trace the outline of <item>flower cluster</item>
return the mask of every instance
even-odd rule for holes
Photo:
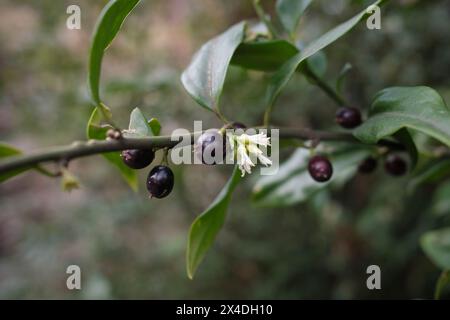
[[[272,164],[272,161],[264,155],[262,150],[260,150],[258,146],[263,146],[265,147],[270,146],[270,138],[267,137],[265,133],[258,133],[260,134],[250,135],[245,134],[239,135],[228,135],[229,140],[231,148],[236,154],[238,166],[242,173],[242,177],[246,173],[251,174],[251,168],[256,165],[256,159],[258,159],[263,165],[268,166]]]

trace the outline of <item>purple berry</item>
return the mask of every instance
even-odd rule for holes
[[[375,170],[377,166],[377,160],[373,157],[368,157],[362,162],[361,162],[358,168],[359,172],[365,174],[369,174],[375,171]]]
[[[128,166],[133,169],[141,169],[146,167],[151,164],[151,163],[154,159],[155,155],[154,151],[150,149],[145,150],[137,149],[129,149],[131,150],[126,150],[122,151],[121,156],[124,163]]]
[[[174,183],[174,176],[172,170],[166,166],[160,165],[153,168],[150,172],[147,178],[147,188],[151,196],[157,198],[163,198],[169,195],[173,189]]]
[[[358,126],[362,123],[362,119],[360,111],[358,109],[349,107],[345,107],[339,109],[336,114],[336,122],[341,126],[347,129],[352,129]]]
[[[233,122],[231,125],[232,128],[235,129],[246,129],[247,127],[246,125],[240,122]]]
[[[403,158],[396,154],[388,154],[385,161],[385,170],[391,175],[396,176],[400,176],[404,175],[407,171],[407,163]]]
[[[226,138],[219,133],[219,131],[207,131],[201,135],[197,141],[195,148],[195,152],[197,157],[201,160],[203,164],[211,165],[222,164],[226,156]],[[220,160],[216,159],[216,152],[218,152],[217,156],[221,159]]]
[[[311,176],[315,181],[320,182],[325,182],[331,179],[333,172],[333,168],[331,162],[326,157],[318,155],[317,155],[310,159],[308,166],[308,170]]]

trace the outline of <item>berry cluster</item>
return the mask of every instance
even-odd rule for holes
[[[201,160],[203,164],[214,165],[224,163],[226,155],[226,139],[222,135],[219,130],[206,132],[199,137],[196,144],[196,156]],[[164,165],[158,165],[151,170],[147,177],[146,187],[152,198],[163,198],[168,196],[172,191],[174,184],[174,175],[171,169]],[[129,167],[136,170],[145,168],[151,164],[155,157],[155,153],[153,149],[132,149],[122,151],[121,156],[124,163]],[[230,128],[239,129],[243,129],[247,128],[244,124],[236,122],[229,125]],[[215,160],[216,150],[220,150],[223,155],[219,155],[220,161]],[[209,158],[204,156],[209,154]]]
[[[169,167],[162,165],[158,165],[151,170],[147,178],[146,186],[152,198],[164,198],[170,194],[174,185],[174,176],[172,171]],[[127,150],[122,151],[121,156],[124,163],[132,169],[142,169],[150,165],[153,161],[155,157],[155,152],[151,149],[145,150],[135,149]]]
[[[331,179],[333,172],[333,167],[329,159],[322,155],[316,155],[309,160],[308,167],[308,171],[313,179],[318,182],[325,182]],[[336,123],[346,129],[354,129],[362,123],[362,117],[360,112],[358,109],[350,107],[342,107],[336,113]],[[384,167],[387,173],[393,176],[403,176],[407,171],[408,167],[407,163],[400,155],[393,153],[388,153],[385,159]],[[371,156],[367,158],[359,165],[358,170],[360,173],[367,174],[374,172],[376,169],[378,160]]]

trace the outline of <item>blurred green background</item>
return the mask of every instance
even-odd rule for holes
[[[423,187],[408,195],[405,186],[409,178],[386,177],[381,168],[372,176],[356,176],[340,190],[323,190],[305,203],[282,209],[255,208],[249,200],[253,179],[248,179],[236,192],[224,227],[193,281],[187,279],[185,268],[185,246],[190,223],[214,199],[229,175],[229,168],[202,166],[174,166],[176,185],[174,192],[164,200],[149,200],[144,185],[147,169],[141,172],[140,193],[133,193],[113,167],[99,156],[74,162],[71,167],[82,183],[81,189],[68,193],[62,193],[59,181],[28,173],[0,185],[0,298],[190,298],[276,299],[287,298],[431,298],[440,271],[424,256],[418,240],[426,230],[449,225],[450,204],[441,201],[448,196],[436,184]],[[86,90],[86,73],[90,36],[96,18],[107,1],[69,0],[0,0],[0,140],[30,151],[85,138],[85,125],[92,110]],[[201,44],[236,22],[256,17],[250,1],[188,0],[143,0],[130,16],[108,52],[103,64],[103,97],[111,108],[118,123],[125,128],[131,110],[138,106],[150,117],[157,117],[163,125],[163,134],[180,127],[192,130],[193,120],[202,120],[207,127],[221,126],[213,114],[203,111],[184,91],[178,78]],[[383,9],[381,31],[368,31],[363,24],[326,50],[328,64],[325,78],[333,82],[342,66],[349,61],[353,66],[345,90],[346,98],[366,111],[373,95],[382,88],[395,85],[431,85],[450,102],[450,1],[397,0]],[[278,125],[329,129],[337,107],[324,94],[297,74],[279,100],[274,120]],[[261,123],[268,75],[231,68],[221,102],[224,113],[231,119],[253,125]],[[299,38],[307,42],[360,11],[368,1],[317,0],[308,10],[299,28]],[[72,264],[80,265],[82,272],[82,291],[69,291],[66,287],[66,267]],[[372,264],[380,265],[382,272],[382,290],[369,291],[366,287],[366,267]],[[66,9],[71,3],[81,6],[82,30],[68,30]],[[264,8],[273,13],[274,1],[263,1]],[[288,156],[293,149],[286,149],[283,156]]]

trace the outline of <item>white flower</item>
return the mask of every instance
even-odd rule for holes
[[[244,134],[237,136],[233,135],[229,135],[230,144],[233,151],[235,148],[235,143],[237,146],[237,150],[236,152],[238,165],[243,177],[246,173],[251,174],[251,168],[256,165],[251,158],[255,159],[257,158],[263,165],[267,166],[272,164],[272,161],[263,154],[263,151],[258,148],[258,144],[265,147],[270,146],[270,138],[267,137],[265,133],[259,133],[261,134],[251,135]]]
[[[243,144],[239,144],[237,150],[237,158],[238,164],[243,176],[245,175],[245,173],[251,174],[251,167],[255,166],[255,165],[247,154],[247,150]]]

